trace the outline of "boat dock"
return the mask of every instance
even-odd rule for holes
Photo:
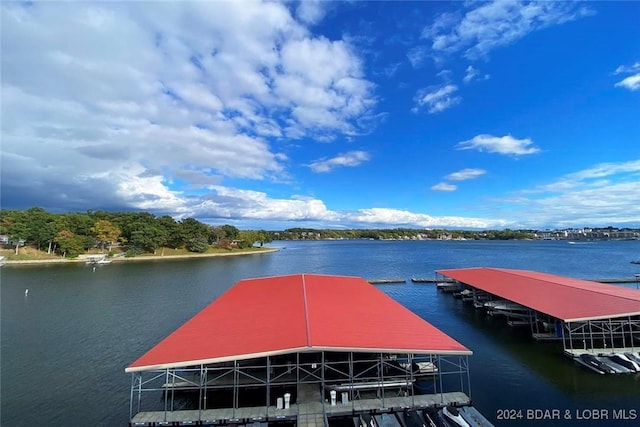
[[[601,283],[617,284],[615,283],[623,284],[640,283],[640,278],[610,278],[588,279],[583,279],[586,280]],[[409,280],[414,283],[425,283],[436,284],[442,282],[456,282],[455,280],[447,277],[436,277],[432,278],[420,277],[414,277]]]
[[[393,396],[382,399],[377,397],[361,399],[345,402],[338,402],[334,405],[323,402],[319,386],[300,390],[300,402],[289,407],[279,409],[275,406],[263,407],[265,406],[196,410],[181,410],[168,412],[160,411],[140,412],[136,414],[130,422],[130,426],[195,425],[226,425],[232,423],[249,425],[254,422],[279,422],[288,421],[295,422],[297,426],[325,426],[325,418],[341,417],[367,413],[374,414],[400,412],[407,408],[426,408],[430,407],[439,408],[449,405],[462,406],[467,407],[472,403],[466,394],[454,392],[450,393],[407,396]]]
[[[450,283],[456,282],[452,279],[451,279],[444,277],[436,278],[438,277],[430,278],[418,277],[414,277],[409,280],[413,283],[429,283],[434,284],[442,282],[452,282]]]
[[[406,279],[402,278],[388,278],[384,279],[369,279],[368,282],[372,284],[395,284],[406,283]]]
[[[629,353],[638,353],[640,350],[640,346],[635,347],[617,348],[613,352],[611,348],[600,348],[578,349],[564,349],[566,355],[571,357],[575,357],[579,356],[583,354],[592,354],[597,355],[601,354],[622,353],[620,354]]]
[[[590,368],[596,370],[581,358],[582,354],[604,355],[604,360],[597,360],[591,363],[610,365],[614,368],[600,373],[623,373],[640,372],[640,364],[627,363],[625,354],[629,353],[632,359],[640,354],[640,290],[614,285],[610,283],[633,283],[638,279],[601,279],[597,282],[530,271],[492,268],[468,268],[466,269],[442,270],[436,272],[454,282],[438,282],[436,287],[444,292],[452,292],[457,297],[492,316],[503,316],[511,327],[529,327],[533,339],[542,342],[562,342],[564,354]],[[616,364],[626,365],[619,368]]]
[[[124,371],[131,374],[130,403],[130,426],[188,425],[256,425],[267,423],[315,427],[338,423],[349,417],[368,417],[372,414],[389,414],[426,408],[466,407],[471,405],[469,361],[472,351],[420,318],[364,279],[350,276],[300,274],[242,280],[127,367]],[[335,304],[337,297],[348,303]],[[348,304],[357,299],[361,304]],[[371,316],[372,311],[383,315]]]

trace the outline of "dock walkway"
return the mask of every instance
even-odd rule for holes
[[[202,425],[216,425],[232,423],[249,423],[255,421],[266,421],[287,420],[296,421],[298,426],[324,426],[323,405],[320,388],[311,386],[301,387],[299,391],[300,403],[291,405],[288,409],[279,409],[275,406],[269,406],[197,410],[159,411],[141,412],[135,415],[131,422],[132,426],[186,425],[198,423]],[[463,392],[452,392],[450,393],[417,395],[413,396],[399,396],[380,398],[371,398],[354,400],[345,404],[339,403],[334,406],[324,403],[324,409],[329,417],[379,411],[390,411],[413,407],[427,408],[425,407],[452,405],[462,406],[471,404],[470,398]]]

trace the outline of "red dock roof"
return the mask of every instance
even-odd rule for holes
[[[287,276],[242,280],[129,366],[126,372],[189,366],[301,351],[358,351],[468,355],[472,352],[361,278],[355,277],[301,274]]]
[[[640,291],[613,285],[537,272],[520,270],[493,268],[467,268],[436,271],[445,276],[559,319],[569,322],[640,315]]]

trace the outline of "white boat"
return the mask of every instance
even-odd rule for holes
[[[637,356],[632,353],[628,352],[623,354],[629,359],[633,361],[634,361],[640,365],[640,356]]]
[[[474,427],[494,427],[492,423],[481,414],[477,409],[472,406],[465,406],[458,408],[459,412],[468,423]]]
[[[625,374],[634,373],[634,371],[623,366],[617,363],[610,358],[606,356],[602,355],[598,355],[597,358],[599,361],[608,366],[615,371],[615,373],[621,374]]]
[[[490,309],[508,311],[529,311],[526,307],[516,303],[506,300],[496,300],[492,301],[488,301],[484,303],[484,307]]]
[[[378,426],[374,418],[370,414],[364,413],[366,414],[361,414],[359,417],[359,423],[360,427],[378,427]]]
[[[446,293],[451,293],[462,290],[462,284],[457,282],[441,282],[436,284],[437,289],[438,289]]]
[[[483,307],[486,308],[493,308],[497,305],[498,305],[509,302],[507,301],[509,300],[490,300],[492,301],[487,301],[482,304]]]
[[[530,310],[526,307],[516,303],[506,300],[497,300],[495,301],[489,301],[484,303],[484,307],[487,308],[487,313],[492,316],[503,315],[507,317],[517,318],[524,319],[529,319],[530,315]]]
[[[109,264],[113,262],[111,261],[113,260],[107,259],[106,255],[102,254],[98,255],[91,255],[87,256],[86,260],[86,264],[93,265]]]
[[[456,407],[452,406],[445,406],[443,409],[443,413],[447,419],[454,423],[455,426],[470,427],[470,425],[462,416]]]
[[[635,372],[640,372],[640,365],[634,360],[621,353],[614,353],[610,354],[607,354],[607,357],[614,362],[622,366]]]
[[[575,362],[584,366],[599,374],[612,373],[616,373],[606,365],[601,362],[594,356],[590,354],[582,354],[573,358]]]
[[[413,363],[399,362],[399,365],[404,369],[417,375],[425,375],[434,374],[438,372],[438,368],[433,362],[425,361],[414,361]]]
[[[4,256],[0,256],[0,267],[2,267],[5,263],[5,258]]]

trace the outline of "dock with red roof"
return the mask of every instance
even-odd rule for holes
[[[441,270],[436,272],[460,285],[459,295],[464,293],[466,299],[479,308],[485,308],[491,313],[507,317],[513,324],[530,326],[533,337],[538,340],[554,340],[562,341],[565,354],[575,358],[583,354],[637,353],[640,349],[640,291],[632,288],[532,271],[485,267]]]
[[[132,375],[130,425],[160,425],[164,423],[212,425],[216,424],[291,421],[303,425],[325,425],[328,419],[335,416],[399,410],[403,408],[470,404],[468,357],[472,354],[470,350],[359,277],[305,274],[242,280],[131,364],[124,370]]]

